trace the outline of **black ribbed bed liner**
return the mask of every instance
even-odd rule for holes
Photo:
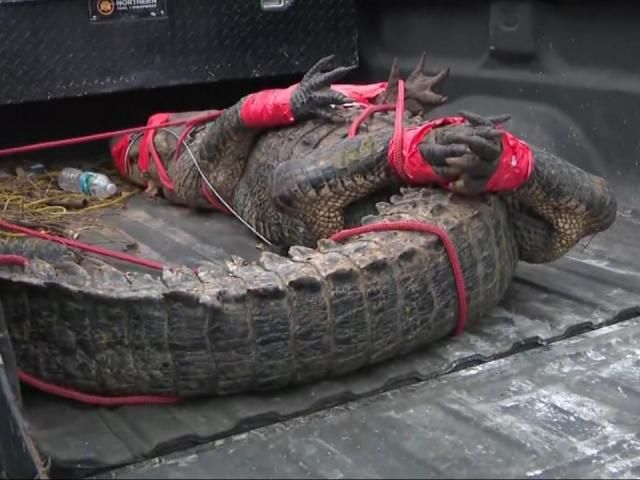
[[[638,478],[640,474],[640,435],[638,428],[640,393],[637,380],[640,373],[640,319],[636,318],[559,342],[545,350],[538,349],[485,364],[432,381],[406,387],[279,424],[268,426],[196,449],[100,475],[99,478],[155,479],[174,478],[479,478]]]
[[[271,394],[240,396],[191,402],[177,406],[150,406],[110,409],[88,407],[34,392],[25,394],[25,405],[34,438],[44,455],[51,457],[54,474],[85,475],[191,447],[195,445],[362,397],[405,384],[430,378],[568,337],[584,331],[640,315],[640,216],[621,208],[619,218],[612,229],[578,246],[566,257],[551,265],[539,266],[520,264],[515,281],[504,301],[491,315],[459,337],[447,340],[422,352],[343,378]],[[125,228],[128,234],[142,242],[142,253],[148,257],[165,258],[190,264],[209,258],[224,256],[230,252],[253,258],[259,253],[252,238],[238,222],[218,214],[204,216],[159,202],[136,198],[124,214],[109,217],[109,221]]]

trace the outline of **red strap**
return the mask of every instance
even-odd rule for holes
[[[45,393],[75,401],[81,403],[101,407],[114,407],[144,405],[163,405],[180,403],[181,399],[176,396],[152,395],[112,396],[106,396],[89,394],[43,381],[19,369],[18,376],[21,382]]]
[[[154,138],[158,128],[169,122],[170,114],[166,113],[160,113],[151,116],[148,121],[148,126],[155,128],[144,132],[140,145],[138,159],[138,169],[143,173],[148,171],[150,164],[149,157],[150,153],[153,159],[158,177],[164,188],[171,191],[175,188],[159,156],[154,143]]]
[[[4,254],[0,254],[0,264],[3,265],[26,266],[29,262],[27,258],[19,255]]]
[[[348,131],[348,138],[352,138],[356,136],[361,125],[365,121],[373,114],[377,112],[394,110],[396,106],[392,104],[378,104],[376,105],[371,105],[364,109],[353,121]]]
[[[467,319],[467,302],[463,271],[453,243],[450,239],[446,231],[435,226],[416,221],[395,221],[384,223],[370,224],[338,232],[330,238],[335,241],[340,241],[358,234],[380,231],[397,230],[408,230],[434,234],[438,236],[443,243],[449,259],[454,276],[458,297],[459,311],[456,334],[460,333],[464,330]],[[398,95],[395,107],[394,135],[390,143],[388,157],[393,169],[399,169],[405,165],[412,148],[418,149],[415,145],[415,136],[409,136],[409,150],[405,150],[403,126],[405,85],[403,80],[398,81]],[[353,137],[357,132],[359,125],[370,115],[377,111],[390,110],[392,105],[377,105],[366,108],[354,121],[349,130],[349,137]],[[425,126],[419,128],[425,129],[435,127],[436,122],[431,122]],[[421,158],[422,164],[428,166],[426,162]],[[441,123],[448,122],[443,119]]]

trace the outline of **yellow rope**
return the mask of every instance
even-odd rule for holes
[[[0,216],[5,220],[41,230],[63,232],[72,229],[76,231],[84,229],[91,220],[87,214],[99,210],[117,206],[139,192],[138,188],[122,183],[117,175],[109,175],[120,190],[116,197],[101,199],[78,193],[62,191],[58,186],[56,181],[59,172],[55,171],[44,174],[27,176],[23,175],[0,177]],[[0,231],[0,237],[22,237],[22,234]],[[68,208],[64,205],[70,205],[75,203],[79,206],[75,208]]]

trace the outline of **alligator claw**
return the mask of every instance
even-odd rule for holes
[[[503,124],[507,122],[511,119],[511,114],[503,114],[494,116],[490,116],[486,117],[472,112],[464,111],[459,111],[458,114],[463,117],[468,121],[470,125],[475,126],[485,126],[496,127]]]
[[[323,71],[333,63],[335,56],[331,55],[318,61],[303,77],[291,100],[294,117],[298,120],[315,116],[331,122],[341,122],[345,120],[334,112],[333,106],[345,104],[350,101],[348,97],[341,93],[331,89],[330,86],[356,68],[355,66],[347,67],[341,66],[329,71]]]
[[[375,102],[378,104],[395,103],[397,98],[398,88],[398,83],[401,78],[400,70],[398,64],[398,59],[394,58],[388,78],[386,83],[386,87],[384,91],[378,96]]]
[[[152,180],[148,180],[147,185],[143,193],[144,195],[145,196],[151,199],[158,197],[160,197],[162,192],[161,188]]]
[[[432,76],[428,75],[425,71],[426,61],[426,52],[423,52],[417,66],[414,69],[405,82],[405,109],[414,115],[422,115],[431,107],[440,105],[446,102],[449,98],[434,91],[434,88],[439,86],[448,78],[450,70],[448,68],[443,70]],[[394,58],[387,82],[387,86],[385,90],[376,101],[376,103],[393,103],[396,101],[398,92],[398,83],[401,78],[400,70],[398,64],[398,59]]]
[[[415,115],[422,115],[431,107],[441,105],[447,101],[448,97],[435,92],[434,88],[439,87],[448,77],[450,73],[450,68],[442,70],[436,74],[431,76],[427,74],[425,70],[426,64],[426,52],[423,52],[417,66],[409,76],[406,81],[405,89],[406,109],[411,113]]]
[[[449,125],[435,129],[427,135],[419,147],[421,154],[439,176],[449,183],[449,187],[452,192],[469,195],[475,195],[485,192],[487,184],[497,169],[502,150],[501,138],[504,132],[495,126],[509,118],[505,115],[490,117],[482,117],[475,114],[461,113],[469,122],[468,124]]]

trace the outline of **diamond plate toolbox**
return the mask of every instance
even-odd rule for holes
[[[279,11],[263,11],[258,0],[0,0],[0,105],[133,90],[302,73],[323,56],[335,53],[343,65],[357,64],[357,35],[354,5],[348,0],[296,0],[289,8]]]

